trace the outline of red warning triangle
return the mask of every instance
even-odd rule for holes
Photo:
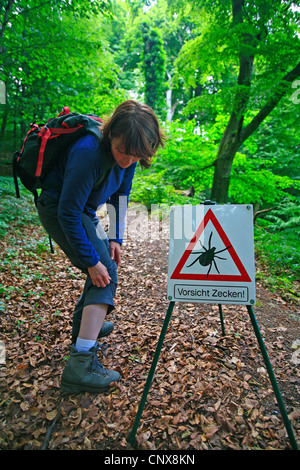
[[[202,221],[191,240],[188,246],[184,252],[171,277],[171,279],[197,280],[218,281],[252,282],[241,261],[220,224],[213,212],[210,208],[205,215]],[[225,246],[230,248],[227,250],[240,273],[239,275],[232,275],[212,274],[206,275],[208,274],[182,273],[181,271],[194,248],[197,242],[209,221],[211,221],[217,231]]]

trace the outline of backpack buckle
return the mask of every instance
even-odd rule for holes
[[[43,137],[45,134],[48,128],[47,125],[44,125],[41,129],[38,135],[39,137]]]

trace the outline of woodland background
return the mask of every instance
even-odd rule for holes
[[[39,227],[31,197],[22,189],[21,200],[16,200],[11,175],[11,157],[18,150],[31,122],[43,123],[67,105],[72,111],[94,113],[106,118],[121,101],[132,98],[145,102],[155,109],[167,138],[166,147],[160,150],[149,170],[136,170],[131,197],[132,203],[143,203],[150,211],[152,203],[168,209],[173,204],[198,204],[208,199],[221,203],[245,203],[254,205],[255,229],[256,277],[259,289],[257,308],[262,322],[269,327],[271,350],[277,345],[280,353],[276,363],[294,419],[299,418],[299,389],[296,362],[285,362],[299,340],[300,200],[300,67],[299,6],[290,0],[195,0],[71,0],[0,0],[0,224],[1,250],[0,311],[3,322],[3,342],[20,345],[19,353],[8,358],[11,365],[18,359],[17,377],[9,367],[8,390],[4,384],[1,446],[8,448],[39,448],[49,424],[55,417],[59,370],[56,363],[66,356],[68,327],[64,327],[70,306],[76,300],[72,289],[80,284],[73,272],[56,253],[45,280],[40,269],[49,262],[47,237]],[[286,442],[281,425],[271,412],[270,388],[264,375],[252,377],[251,361],[257,361],[255,347],[243,337],[244,319],[236,312],[231,312],[234,322],[222,345],[216,338],[213,310],[207,309],[203,332],[193,357],[200,358],[206,385],[199,389],[197,379],[189,381],[190,390],[186,391],[184,381],[175,391],[178,397],[188,396],[190,406],[179,412],[174,401],[169,402],[169,384],[180,374],[176,367],[190,373],[194,361],[186,361],[176,346],[168,375],[153,402],[159,407],[157,428],[153,430],[151,410],[146,411],[149,423],[138,437],[142,446],[162,448],[165,442],[172,448],[282,448]],[[158,334],[166,307],[160,300],[165,294],[161,276],[166,262],[167,244],[155,243],[146,249],[129,239],[124,248],[129,263],[121,274],[125,287],[132,283],[141,291],[136,313],[142,313],[146,323],[149,305],[155,306],[158,317],[154,324]],[[98,433],[98,441],[94,442],[93,416],[106,412],[103,403],[97,411],[87,397],[67,402],[63,408],[63,420],[51,446],[55,448],[124,448],[126,429],[122,423],[119,435],[111,423]],[[122,334],[132,352],[124,356],[123,373],[135,379],[139,372],[128,368],[128,356],[145,378],[157,337],[141,329],[137,339],[130,332],[135,319],[127,323],[115,338],[117,352],[122,350]],[[169,335],[180,347],[187,348],[186,334],[196,339],[195,307],[188,304],[184,309],[188,314]],[[114,396],[105,399],[113,423],[121,418],[113,404],[121,399],[128,412],[127,424],[134,415],[135,391],[121,385]],[[70,303],[58,297],[55,313],[46,318],[39,308],[49,309],[54,300],[48,288],[61,280],[67,281]],[[207,400],[201,414],[191,398],[196,389]],[[220,402],[231,403],[236,390],[246,400],[223,411]],[[41,399],[43,373],[52,378],[45,400]],[[135,302],[131,294],[127,299],[120,298],[121,308],[129,312]],[[233,345],[236,356],[228,360],[225,347]],[[71,430],[80,424],[81,428],[72,441]],[[267,410],[256,405],[263,397]],[[57,350],[48,349],[55,338]],[[169,419],[159,417],[168,410]],[[193,426],[201,426],[199,434]]]
[[[290,294],[295,295],[291,282],[299,278],[300,255],[299,236],[300,153],[299,138],[300,66],[299,7],[290,0],[258,0],[247,2],[243,0],[153,1],[127,0],[76,0],[70,1],[0,0],[0,79],[5,85],[6,95],[2,97],[0,108],[0,159],[2,174],[11,174],[11,158],[14,150],[18,150],[31,122],[41,123],[58,114],[64,105],[77,112],[92,112],[106,118],[122,100],[133,98],[144,101],[157,112],[168,139],[165,149],[160,151],[150,171],[137,171],[131,199],[147,205],[183,203],[181,192],[191,189],[194,196],[188,202],[195,204],[209,198],[220,203],[253,203],[256,215],[256,232],[257,250],[269,262],[271,283],[291,290]],[[5,214],[0,227],[5,228]]]

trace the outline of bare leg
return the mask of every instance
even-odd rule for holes
[[[66,393],[79,393],[84,391],[101,393],[108,391],[112,383],[120,380],[120,375],[117,371],[106,369],[98,362],[97,353],[98,349],[95,342],[102,325],[108,308],[107,304],[90,304],[83,308],[81,325],[79,335],[76,341],[76,346],[72,346],[71,353],[62,375],[61,382],[61,390]]]
[[[108,309],[108,304],[92,304],[86,306],[83,308],[81,324],[79,333],[78,337],[83,339],[92,340],[96,341],[101,328]]]

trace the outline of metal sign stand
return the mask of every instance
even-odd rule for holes
[[[267,370],[277,401],[286,429],[289,438],[290,444],[293,450],[298,450],[298,446],[282,399],[267,351],[257,323],[253,309],[251,305],[246,305],[251,321]],[[128,441],[132,445],[133,445],[137,431],[142,415],[153,379],[155,371],[163,344],[165,336],[172,314],[175,303],[172,299],[169,304],[154,356],[146,382],[143,393],[135,419]],[[225,330],[222,306],[223,305],[219,304],[219,312],[223,337],[225,335]],[[205,201],[203,205],[214,205],[217,203],[210,201]]]
[[[263,339],[260,332],[252,306],[247,305],[247,308],[251,321],[269,376],[277,401],[286,429],[292,449],[294,450],[298,450],[298,446],[294,435],[293,430],[286,411],[282,398],[273,370]],[[146,402],[147,398],[152,382],[157,364],[163,344],[165,336],[172,314],[175,302],[171,301],[169,305],[159,338],[154,356],[139,406],[131,432],[128,441],[132,445],[133,445],[135,438]],[[222,333],[225,334],[224,323],[223,318],[222,307],[219,303],[219,309],[222,328]]]
[[[170,301],[169,305],[160,335],[150,370],[147,379],[144,390],[137,413],[135,420],[128,442],[133,445],[136,434],[139,424],[144,408],[147,398],[149,390],[151,386],[154,374],[163,344],[165,336],[172,314],[175,303],[174,301]]]

